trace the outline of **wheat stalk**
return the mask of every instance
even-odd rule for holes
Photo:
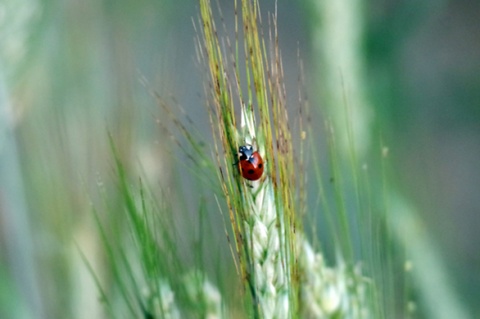
[[[155,318],[175,319],[182,318],[175,299],[175,295],[168,281],[164,280],[160,280],[158,287],[158,291],[145,290],[144,294],[144,298],[151,307],[151,310],[144,309],[144,311]],[[149,317],[146,314],[145,317]]]
[[[211,119],[214,137],[218,136],[217,161],[221,171],[222,188],[230,211],[230,219],[235,237],[235,249],[239,262],[242,275],[251,294],[255,317],[266,318],[286,318],[290,317],[292,291],[289,284],[291,271],[289,232],[286,228],[288,218],[286,212],[291,212],[291,207],[284,204],[292,199],[290,192],[278,187],[277,167],[282,181],[287,180],[284,162],[274,159],[274,134],[282,134],[281,138],[277,137],[278,144],[283,148],[277,152],[288,152],[291,148],[286,122],[281,76],[281,62],[275,44],[273,50],[275,57],[269,67],[266,58],[266,47],[261,34],[259,7],[257,1],[245,0],[241,1],[241,23],[244,33],[244,39],[240,42],[237,28],[234,49],[228,37],[220,38],[213,17],[209,0],[200,0],[203,39],[198,44],[199,59],[207,65],[211,84],[206,90],[213,105]],[[251,144],[265,160],[265,174],[260,180],[251,182],[243,179],[237,166],[231,164],[238,162],[237,152],[239,145]],[[243,92],[241,83],[242,73],[239,69],[239,54],[238,49],[243,43],[246,65],[244,72],[248,90]],[[240,127],[236,127],[235,112],[235,104],[240,107]],[[277,121],[275,129],[271,126],[270,111]],[[255,109],[258,110],[260,121],[255,120]],[[236,29],[239,24],[239,15],[235,15]],[[231,51],[230,55],[225,50],[225,46]],[[288,183],[284,183],[283,187],[289,188]],[[232,67],[227,65],[229,57]]]
[[[339,260],[336,267],[330,268],[326,264],[322,254],[315,252],[313,248],[307,240],[303,240],[298,242],[300,254],[299,262],[302,275],[301,286],[301,296],[300,300],[303,318],[349,318],[353,319],[370,318],[372,317],[368,307],[366,290],[368,280],[362,276],[359,266],[350,270],[342,259]]]
[[[245,213],[244,224],[246,247],[250,252],[246,255],[250,256],[250,271],[248,275],[251,276],[259,308],[259,312],[262,318],[287,318],[290,310],[289,299],[289,273],[287,257],[281,243],[285,243],[285,225],[281,217],[282,212],[275,202],[274,190],[271,178],[265,177],[242,188],[242,203]],[[246,141],[255,141],[254,121],[253,112],[249,112],[246,108],[242,108],[242,121],[241,125],[242,131],[247,131]],[[260,150],[266,149],[263,145],[259,145]],[[250,184],[246,180],[244,184]]]
[[[301,315],[307,318],[367,318],[369,313],[366,279],[362,276],[359,269],[348,266],[351,260],[343,257],[342,247],[337,247],[337,267],[327,267],[321,254],[315,252],[304,236],[296,201],[296,188],[297,174],[303,173],[296,170],[291,132],[286,109],[286,91],[283,83],[283,68],[278,43],[275,14],[270,16],[269,48],[264,42],[258,3],[254,0],[241,0],[241,7],[244,38],[242,44],[236,31],[235,49],[243,44],[246,61],[245,71],[248,90],[245,94],[242,89],[237,50],[228,55],[225,50],[231,48],[229,39],[220,37],[216,27],[208,0],[201,0],[203,43],[199,41],[199,54],[208,66],[211,84],[207,89],[212,105],[211,120],[214,137],[218,136],[217,158],[223,190],[230,212],[230,219],[235,236],[235,247],[242,275],[253,299],[255,318],[289,318]],[[265,174],[260,180],[252,182],[246,181],[233,163],[237,161],[236,153],[239,145],[253,144],[265,160]],[[235,105],[240,108],[240,128],[235,125]],[[226,64],[230,56],[233,68]],[[254,117],[259,114],[259,121]],[[228,72],[234,70],[233,75]]]
[[[192,271],[184,277],[183,281],[188,295],[192,303],[199,304],[199,309],[202,309],[203,313],[199,314],[199,317],[209,319],[220,319],[225,318],[224,311],[224,306],[222,301],[222,297],[217,287],[212,284],[206,277],[204,274],[199,271]]]

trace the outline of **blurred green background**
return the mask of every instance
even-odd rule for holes
[[[196,62],[193,21],[198,21],[197,1],[149,0],[94,0],[72,1],[1,0],[0,10],[0,318],[93,318],[102,314],[95,287],[79,256],[77,245],[98,265],[102,264],[91,216],[91,204],[99,202],[100,192],[114,175],[107,135],[109,130],[117,142],[123,159],[134,173],[147,175],[151,185],[171,185],[177,176],[170,172],[177,158],[169,153],[169,137],[157,122],[168,122],[140,78],[145,77],[150,88],[184,108],[208,141],[210,132],[203,94],[204,69]],[[364,95],[376,126],[381,128],[383,142],[389,147],[394,169],[394,183],[415,206],[441,252],[455,291],[470,314],[480,316],[480,254],[477,246],[480,241],[480,70],[480,1],[359,1],[360,41]],[[318,88],[330,80],[322,72],[315,27],[319,22],[311,1],[288,1],[278,0],[278,27],[288,90],[294,104],[298,73],[297,47],[306,66],[307,87],[312,105],[321,104]],[[232,28],[232,1],[221,1],[227,27]],[[262,12],[274,11],[274,1],[261,1]],[[380,144],[380,136],[372,133],[371,144]]]

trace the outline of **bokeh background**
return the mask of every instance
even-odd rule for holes
[[[172,138],[158,124],[165,115],[149,92],[152,88],[173,105],[181,106],[192,119],[207,142],[211,140],[203,90],[205,75],[196,58],[194,42],[198,8],[197,1],[149,0],[75,0],[3,0],[0,4],[0,318],[92,318],[101,313],[94,285],[79,256],[77,245],[101,265],[91,215],[91,204],[99,201],[100,191],[114,174],[107,132],[112,134],[124,159],[135,173],[147,175],[151,184],[169,185],[182,176],[170,173],[177,159],[166,146]],[[480,44],[480,1],[389,1],[355,1],[358,42],[356,61],[360,61],[362,94],[371,122],[382,133],[370,135],[372,145],[382,142],[389,147],[393,169],[392,182],[414,207],[440,253],[453,290],[468,314],[480,316],[480,231]],[[294,102],[298,75],[298,50],[305,65],[306,86],[312,106],[323,104],[330,79],[322,62],[322,43],[318,29],[324,22],[316,11],[315,1],[279,1],[277,5],[279,34],[288,90]],[[228,27],[232,27],[233,1],[220,1]],[[274,1],[260,1],[263,12],[275,10]],[[348,81],[348,69],[342,71]]]

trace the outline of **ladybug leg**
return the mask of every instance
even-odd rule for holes
[[[233,166],[237,166],[240,162],[238,154],[236,154],[237,156],[236,157],[236,161],[231,165]]]
[[[234,154],[236,155],[236,161],[234,162],[232,166],[235,166],[239,164],[240,162],[240,157],[238,153]]]

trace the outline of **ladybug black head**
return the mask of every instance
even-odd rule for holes
[[[246,160],[252,157],[253,153],[253,147],[250,145],[243,145],[245,146],[240,146],[239,149],[240,160]]]

